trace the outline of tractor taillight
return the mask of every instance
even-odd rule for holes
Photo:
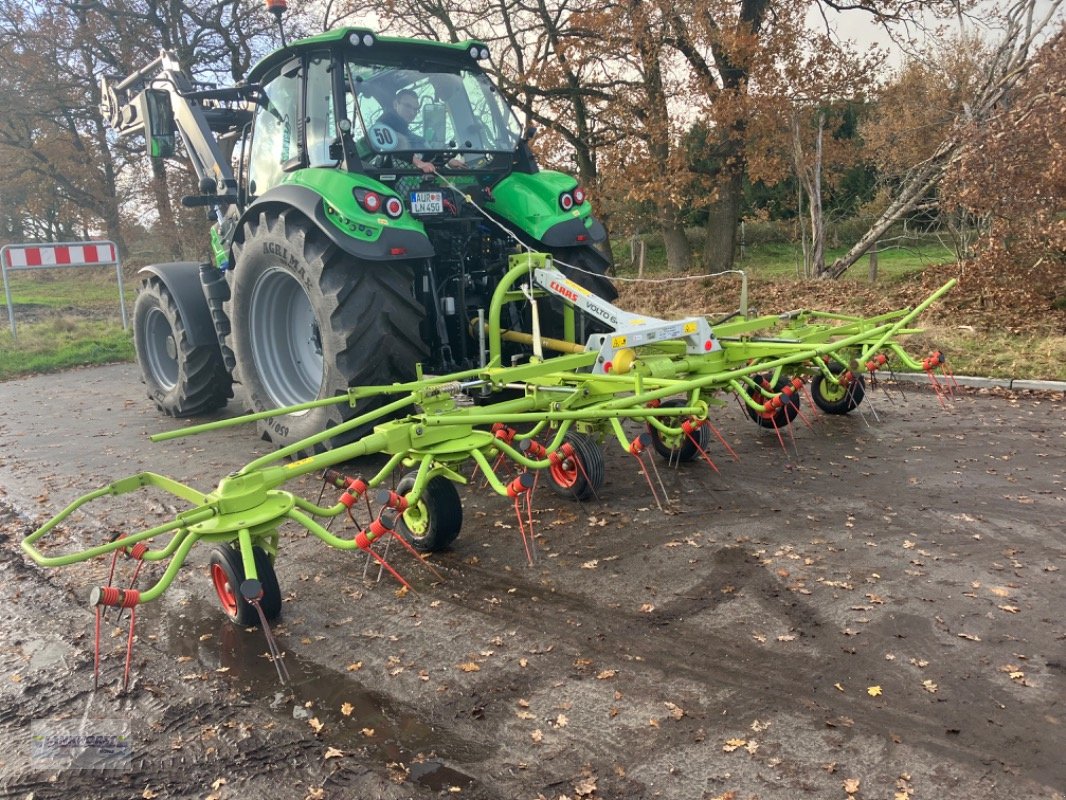
[[[287,9],[287,4],[286,0],[265,0],[265,3],[267,10],[273,13],[278,14],[284,13]]]
[[[388,216],[394,219],[398,219],[403,213],[404,208],[400,199],[396,197],[390,197],[385,200],[385,211]]]
[[[584,203],[586,199],[586,194],[584,189],[580,186],[575,188],[572,192],[573,199],[575,205],[580,205]]]
[[[381,195],[371,191],[360,192],[362,196],[357,198],[364,209],[369,213],[373,214],[378,213],[381,209],[383,201]]]
[[[574,205],[574,198],[570,192],[563,192],[559,197],[559,204],[563,211],[570,211]]]

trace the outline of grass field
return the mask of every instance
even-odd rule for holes
[[[122,330],[116,279],[113,272],[81,269],[11,274],[11,287],[18,338],[13,340],[9,324],[0,328],[0,382],[20,376],[133,359],[132,332]],[[927,326],[927,338],[948,352],[956,373],[994,377],[1066,380],[1066,336],[1056,334],[1023,336],[1000,330],[977,330],[966,324],[946,324],[942,321]],[[784,283],[788,301],[797,296],[795,304],[762,309],[767,312],[802,306],[830,311],[839,310],[862,313],[861,298],[859,307],[844,308],[834,299],[857,294],[857,289],[870,287],[868,261],[865,256],[838,284],[796,283],[799,249],[785,244],[767,243],[749,247],[736,266],[747,271],[752,282]],[[951,251],[932,240],[879,252],[877,285],[887,290],[900,286],[927,266],[952,261]],[[654,279],[666,276],[664,251],[650,242],[646,252],[644,278]],[[628,246],[615,247],[619,277],[636,278],[637,268],[629,262]],[[126,277],[126,305],[131,317],[137,280]],[[856,292],[829,290],[832,285],[854,287]],[[840,248],[827,254],[828,263],[844,250]],[[646,313],[666,314],[652,307]]]

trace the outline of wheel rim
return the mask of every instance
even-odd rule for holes
[[[429,514],[424,502],[420,500],[418,503],[410,507],[404,512],[403,519],[406,526],[409,532],[413,538],[421,538],[425,536],[429,527]]]
[[[839,383],[835,384],[823,378],[819,383],[818,390],[818,395],[827,402],[834,403],[843,400],[849,391],[849,388]]]
[[[177,356],[177,347],[172,328],[165,314],[159,308],[152,308],[146,316],[143,328],[144,338],[143,343],[144,357],[152,377],[161,388],[168,391],[176,387],[179,371]]]
[[[235,618],[237,615],[237,598],[226,572],[220,564],[212,564],[211,569],[211,575],[213,584],[223,609],[228,616]]]
[[[316,399],[322,383],[324,365],[320,332],[310,300],[300,283],[286,270],[276,267],[266,271],[254,285],[250,305],[250,341],[254,362],[264,389],[277,406],[288,406]]]
[[[550,473],[553,481],[559,486],[563,488],[573,488],[578,479],[579,472],[576,459],[572,458],[567,458],[556,464],[550,465]]]

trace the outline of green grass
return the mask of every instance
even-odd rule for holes
[[[120,322],[61,316],[44,321],[17,325],[18,340],[13,340],[9,327],[0,336],[0,381],[31,374],[54,372],[76,367],[130,361],[134,356],[131,332],[123,330]]]
[[[7,319],[0,332],[0,381],[31,374],[53,372],[76,367],[133,360],[132,332],[122,329],[116,278],[112,270],[58,269],[39,273],[19,272],[11,273],[9,287],[11,291],[17,337],[13,337]],[[133,292],[126,280],[127,310],[131,309]]]

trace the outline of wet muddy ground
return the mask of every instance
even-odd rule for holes
[[[856,414],[799,424],[784,445],[729,406],[716,419],[740,462],[715,443],[711,451],[721,475],[700,462],[659,470],[672,509],[660,512],[634,459],[611,450],[601,499],[578,505],[541,488],[535,493],[538,563],[528,568],[510,503],[475,487],[462,490],[466,522],[452,551],[433,559],[443,583],[394,549],[388,557],[418,590],[402,597],[357,554],[339,553],[295,531],[285,532],[277,567],[285,602],[276,632],[295,686],[282,690],[260,633],[224,621],[206,574],[207,548],[200,548],[164,599],[138,609],[131,692],[119,697],[126,623],[104,625],[104,687],[92,692],[92,620],[86,590],[106,579],[108,561],[43,572],[21,556],[19,539],[84,491],[147,468],[205,489],[268,448],[245,428],[161,444],[148,443],[146,434],[185,424],[155,415],[131,365],[0,383],[0,642],[0,797],[37,798],[669,798],[707,800],[1063,798],[1066,787],[1066,620],[1063,615],[1066,550],[1066,409],[1062,395],[963,395],[942,413],[934,395],[907,387],[907,403],[870,393],[880,421]],[[127,720],[134,740],[128,769],[106,771],[42,769],[29,748],[32,725],[55,721]],[[155,524],[174,512],[165,497],[138,494],[96,503],[62,541],[68,547]],[[320,488],[308,482],[294,488],[314,501]],[[142,585],[163,569],[151,564]]]

